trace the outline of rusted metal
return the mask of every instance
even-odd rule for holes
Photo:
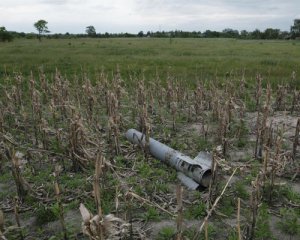
[[[165,163],[175,168],[179,172],[178,177],[182,182],[185,185],[190,189],[198,189],[202,186],[204,187],[208,187],[210,182],[211,176],[211,168],[212,158],[210,154],[205,152],[200,152],[196,158],[192,159],[182,153],[167,146],[152,138],[149,138],[149,151],[151,155]],[[132,143],[142,145],[144,148],[146,145],[146,139],[144,134],[134,129],[129,129],[126,134],[126,138]]]

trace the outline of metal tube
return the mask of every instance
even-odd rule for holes
[[[150,137],[149,142],[149,152],[156,158],[170,165],[179,171],[183,173],[192,180],[197,183],[208,188],[211,177],[211,156],[207,153],[201,151],[196,158],[192,159],[184,154],[169,147]],[[134,129],[129,129],[126,134],[126,138],[132,143],[142,145],[144,148],[146,143],[145,139],[145,135],[138,131]]]

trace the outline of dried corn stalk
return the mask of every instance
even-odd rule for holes
[[[84,234],[88,236],[92,240],[99,240],[108,239],[113,240],[128,239],[132,239],[135,237],[130,235],[138,235],[137,239],[144,239],[144,236],[137,232],[130,233],[131,224],[126,222],[120,218],[118,218],[111,214],[107,215],[102,218],[98,215],[93,216],[89,211],[84,205],[85,204],[80,204],[80,212],[83,220],[82,225],[82,229]],[[101,229],[101,232],[98,230]]]
[[[236,240],[240,240],[242,239],[241,234],[240,218],[240,208],[241,210],[240,203],[240,198],[238,198],[237,211],[237,227],[236,225],[237,229],[237,233],[238,237],[237,235],[238,239]]]
[[[121,150],[119,140],[120,132],[121,116],[119,113],[119,101],[115,94],[112,92],[108,90],[107,93],[106,99],[108,118],[109,116],[108,125],[108,140],[111,148],[115,150],[116,155],[120,154]]]
[[[203,86],[201,83],[198,83],[195,92],[194,90],[195,102],[195,107],[196,117],[198,117],[201,113],[203,110],[204,91]]]
[[[0,240],[7,240],[7,239],[4,235],[2,231],[0,229]]]
[[[173,131],[176,131],[176,118],[177,108],[177,104],[176,102],[172,102],[170,105],[172,117],[172,127]]]
[[[96,208],[98,210],[98,214],[101,219],[102,217],[101,200],[100,190],[100,186],[99,179],[102,175],[103,174],[102,169],[104,162],[105,161],[103,156],[102,155],[99,151],[96,157],[95,166],[94,187],[94,194],[95,198]]]
[[[296,90],[293,91],[293,95],[291,110],[290,109],[292,115],[294,111],[297,107],[298,105],[299,107],[300,93],[300,92],[296,92],[298,91]]]
[[[11,160],[12,166],[12,171],[13,177],[15,181],[17,189],[17,193],[19,198],[21,201],[24,200],[24,199],[28,192],[28,182],[27,184],[21,173],[21,168],[20,170],[21,165],[20,160],[20,153],[15,151],[13,148],[9,153],[9,156]]]
[[[14,211],[15,217],[19,232],[20,236],[20,239],[23,240],[24,238],[22,231],[20,220],[19,215],[19,209],[20,199],[17,197],[15,197],[14,202]]]
[[[252,217],[251,225],[249,235],[247,239],[252,240],[254,237],[255,229],[257,221],[258,210],[261,200],[261,176],[258,174],[255,180],[255,181],[252,182],[252,190],[250,200],[251,213]]]
[[[277,111],[284,110],[285,104],[284,100],[286,95],[286,88],[283,86],[279,85],[277,90],[276,101],[276,109]]]
[[[267,96],[265,104],[263,108],[261,123],[259,125],[259,130],[258,128],[259,134],[258,133],[259,139],[259,146],[256,146],[258,152],[256,157],[262,158],[262,152],[267,139],[267,129],[268,131],[267,125],[267,121],[269,117],[270,113],[271,92],[271,87],[269,83],[268,82],[267,91]],[[269,130],[270,131],[271,131],[270,127]]]
[[[64,240],[66,240],[68,239],[67,230],[64,218],[64,209],[62,201],[61,196],[60,190],[58,182],[58,177],[60,173],[62,170],[61,166],[57,166],[59,165],[55,166],[55,172],[54,174],[55,178],[54,187],[57,203],[59,207],[59,217],[63,232],[64,236]]]
[[[261,85],[262,81],[262,77],[258,74],[256,77],[257,84],[256,85],[255,100],[256,98],[256,110],[259,111],[260,101],[260,100],[262,93],[262,87]]]
[[[69,135],[69,150],[72,160],[73,164],[73,168],[75,171],[84,170],[86,166],[88,161],[85,157],[84,150],[83,152],[83,147],[86,142],[86,137],[85,130],[83,124],[82,119],[80,115],[76,115],[73,120],[71,119]]]
[[[292,155],[293,153],[293,159],[297,158],[296,157],[297,146],[299,145],[299,141],[300,125],[300,117],[297,122],[295,133],[293,145],[293,150]]]
[[[177,229],[176,240],[182,240],[183,238],[182,234],[183,230],[183,206],[182,201],[183,189],[181,185],[177,185],[176,192],[177,205],[178,211],[176,222],[177,224]]]
[[[4,231],[4,215],[2,210],[0,208],[0,231]],[[1,233],[0,235],[1,237]]]
[[[0,105],[0,132],[1,134],[4,133],[4,116],[2,108],[4,106]]]
[[[91,123],[93,119],[94,105],[95,101],[94,94],[94,90],[92,85],[89,79],[85,75],[85,83],[82,87],[84,92],[84,96],[86,97],[87,109],[87,113],[89,122]]]

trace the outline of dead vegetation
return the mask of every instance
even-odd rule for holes
[[[297,218],[291,223],[298,230],[284,234],[297,238],[299,234],[299,220],[300,194],[290,186],[299,185],[299,166],[300,92],[285,85],[273,87],[258,74],[256,78],[256,85],[252,85],[243,77],[220,83],[213,81],[203,81],[190,85],[171,76],[165,82],[157,77],[152,81],[132,77],[124,82],[118,69],[111,77],[102,71],[93,81],[85,74],[71,78],[63,77],[57,69],[52,78],[40,72],[36,81],[33,72],[28,79],[20,73],[4,79],[0,91],[0,170],[1,174],[0,223],[0,239],[28,239],[55,236],[61,239],[85,239],[79,229],[72,229],[65,219],[65,213],[73,208],[81,210],[83,232],[90,239],[240,239],[267,239],[260,230],[269,226],[261,204],[267,204],[267,214],[286,217],[279,208],[295,212]],[[151,157],[148,150],[150,135],[187,154],[196,155],[199,150],[213,151],[213,177],[209,188],[200,193],[183,190],[177,183],[175,171]],[[27,231],[21,224],[30,215],[39,214],[40,221],[50,222],[56,220],[60,222],[60,230],[56,232],[41,231],[37,234],[35,225]],[[142,150],[131,145],[123,137],[126,130],[132,127],[140,129],[145,135],[146,145]],[[162,220],[169,220],[174,228],[162,229],[158,232],[152,232],[151,225]],[[233,228],[229,231],[226,219],[236,218]],[[15,215],[15,221],[4,221],[4,215]],[[15,225],[19,233],[11,238],[11,229]],[[196,221],[190,228],[188,221]],[[240,152],[237,158],[233,154]]]

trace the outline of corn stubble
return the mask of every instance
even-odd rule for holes
[[[64,214],[69,192],[82,199],[94,198],[95,215],[85,201],[80,204],[83,232],[91,239],[145,239],[147,234],[141,229],[133,226],[132,219],[137,217],[132,209],[142,209],[147,205],[169,216],[176,217],[176,239],[184,239],[185,222],[184,215],[188,202],[181,186],[177,187],[176,193],[162,194],[154,182],[155,188],[149,191],[150,181],[139,175],[142,171],[136,167],[142,163],[152,165],[149,153],[149,137],[155,135],[167,143],[175,139],[195,148],[199,139],[205,139],[205,149],[188,149],[196,151],[213,150],[212,179],[206,198],[207,213],[198,229],[194,240],[204,229],[204,238],[209,239],[208,224],[212,215],[217,211],[221,199],[231,187],[229,183],[236,173],[243,174],[244,169],[251,168],[251,162],[257,159],[261,165],[252,184],[249,202],[236,197],[237,221],[236,227],[237,239],[255,239],[258,210],[261,203],[266,201],[273,205],[279,177],[292,173],[296,180],[298,172],[293,172],[299,164],[299,142],[300,120],[297,121],[291,140],[286,138],[286,127],[273,123],[271,119],[275,113],[288,112],[293,116],[299,113],[299,91],[282,84],[275,89],[269,84],[263,89],[263,76],[256,75],[256,85],[249,87],[244,75],[240,78],[233,77],[232,81],[227,81],[222,85],[215,81],[197,81],[192,87],[168,74],[167,80],[162,80],[157,73],[153,81],[149,81],[143,77],[129,76],[128,83],[122,79],[119,68],[111,76],[102,71],[94,80],[89,79],[88,74],[74,75],[70,81],[57,70],[50,79],[40,70],[37,79],[32,72],[28,80],[19,73],[14,77],[5,82],[1,90],[0,113],[0,172],[4,171],[9,163],[16,188],[15,193],[18,197],[18,206],[12,198],[7,200],[12,204],[5,211],[15,211],[17,226],[21,227],[19,209],[24,209],[22,204],[26,204],[26,198],[30,196],[44,204],[56,202],[59,209],[59,217],[64,239],[68,239],[68,225],[65,221]],[[92,180],[93,191],[81,195],[68,190],[68,186],[62,187],[61,177],[71,173],[80,174],[90,182],[91,169],[95,170]],[[44,166],[54,170],[54,191],[50,193],[37,183],[30,183],[26,166],[30,166],[32,175],[37,175]],[[144,152],[141,160],[137,157],[138,151],[128,147],[123,138],[124,131],[132,127],[137,128],[144,134],[145,144],[142,148]],[[243,151],[252,148],[254,158],[236,168],[236,164],[230,161],[232,153],[238,148],[243,139],[247,139]],[[117,216],[104,211],[105,194],[113,189]],[[190,134],[190,130],[186,131],[191,124],[201,125],[199,132],[194,131],[194,139],[190,141],[181,139],[182,132]],[[5,226],[2,211],[0,211],[0,238],[5,239]],[[243,222],[243,207],[250,207],[249,223]],[[224,181],[222,175],[231,175],[229,181],[225,182],[225,187],[221,188],[220,182]],[[255,140],[252,145],[247,143],[251,133]],[[134,184],[127,179],[133,177],[139,182]],[[285,141],[292,141],[289,148],[284,146]],[[255,116],[251,127],[249,115]],[[155,179],[152,174],[144,173],[147,177]],[[125,162],[122,166],[117,165],[119,160]],[[245,132],[245,126],[250,129]],[[19,155],[24,152],[25,157]],[[130,208],[125,211],[124,206]]]

